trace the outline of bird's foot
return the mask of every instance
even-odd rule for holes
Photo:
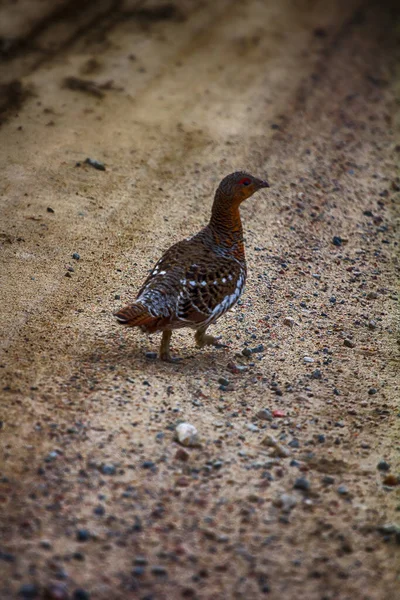
[[[175,364],[179,363],[183,360],[181,357],[177,357],[173,356],[168,352],[161,352],[160,355],[160,359],[165,362],[172,363],[170,364]]]
[[[211,335],[207,335],[203,333],[196,332],[195,337],[196,345],[201,348],[205,346],[211,345],[217,348],[226,348],[227,346],[226,344],[220,343],[221,337],[221,336],[216,337]]]

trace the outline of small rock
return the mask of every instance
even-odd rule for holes
[[[164,566],[158,565],[156,565],[151,568],[151,573],[156,576],[159,577],[163,577],[167,576],[168,572],[166,568]]]
[[[86,158],[84,162],[87,164],[88,164],[97,170],[104,171],[106,170],[105,165],[95,159],[89,158],[90,157]]]
[[[272,413],[273,417],[278,418],[283,418],[287,415],[282,411],[280,410],[274,410]]]
[[[175,453],[175,458],[184,462],[187,462],[189,459],[190,455],[188,451],[183,448],[178,448],[176,454]]]
[[[147,460],[146,460],[142,462],[141,467],[141,468],[146,469],[152,469],[157,466],[156,465],[153,461]]]
[[[349,490],[347,486],[343,485],[340,485],[337,489],[337,493],[341,495],[347,495],[349,494]]]
[[[249,431],[255,432],[259,431],[259,429],[256,425],[252,423],[248,423],[246,426]]]
[[[368,390],[368,394],[371,395],[375,395],[377,393],[377,389],[375,388],[371,388]]]
[[[312,372],[311,377],[314,379],[321,380],[322,378],[322,374],[320,369],[317,369]]]
[[[328,475],[324,475],[326,476],[322,477],[322,480],[321,480],[324,485],[333,485],[335,481],[334,477]]]
[[[331,296],[329,299],[329,302],[332,304],[336,304],[337,300],[335,296]]]
[[[78,529],[76,533],[76,537],[77,541],[82,542],[87,542],[91,537],[89,530],[85,529]]]
[[[198,437],[198,432],[196,428],[189,423],[181,423],[175,428],[176,437],[177,441],[184,446],[197,446],[199,442]]]
[[[221,377],[218,379],[218,383],[222,385],[223,386],[228,386],[230,382],[229,381],[229,380],[223,377]]]
[[[366,297],[368,301],[369,300],[373,300],[378,298],[378,294],[375,292],[369,292]]]
[[[76,252],[75,252],[72,254],[72,258],[77,261],[80,260],[80,254]]]
[[[333,245],[337,246],[338,247],[342,246],[343,241],[341,237],[339,236],[334,236],[332,240]]]
[[[246,357],[250,357],[252,353],[250,349],[248,348],[244,348],[242,351],[242,355]]]
[[[264,408],[257,412],[256,415],[257,418],[263,420],[271,421],[274,419],[270,410],[266,408]]]
[[[377,465],[377,469],[381,471],[385,471],[386,472],[390,470],[390,464],[384,460],[381,460]]]
[[[289,327],[293,327],[295,324],[295,320],[293,318],[289,317],[285,317],[283,321],[283,324]]]
[[[371,319],[368,323],[368,328],[371,330],[375,330],[377,326],[376,321],[372,320]]]
[[[53,213],[55,212],[53,208],[51,207],[47,207],[47,212],[49,213]]]
[[[251,349],[251,353],[260,353],[264,351],[264,347],[263,344],[261,344]]]
[[[115,475],[116,471],[116,467],[114,465],[108,464],[102,464],[100,470],[103,475]]]
[[[383,480],[383,484],[389,486],[389,487],[393,487],[399,485],[400,483],[400,478],[396,476],[393,474],[389,474],[385,476]]]
[[[349,348],[353,348],[355,347],[355,343],[351,340],[349,338],[345,338],[343,342],[343,345]]]
[[[39,587],[34,584],[23,584],[20,588],[18,594],[18,596],[24,599],[30,599],[37,598],[39,595]]]
[[[148,359],[153,360],[157,359],[157,355],[158,356],[156,352],[152,352],[150,351],[145,353],[145,357]]]
[[[302,477],[297,479],[296,480],[293,486],[294,489],[298,489],[304,491],[309,491],[310,487],[310,482],[306,478]]]
[[[278,457],[285,458],[291,456],[291,451],[280,443],[274,436],[268,434],[260,443],[265,446],[272,447],[273,449],[272,455]]]
[[[234,374],[237,374],[245,372],[249,370],[249,367],[244,365],[238,365],[233,363],[229,363],[227,366],[230,371]]]
[[[292,509],[296,506],[298,501],[296,496],[291,494],[283,493],[278,498],[276,502],[276,505],[280,507],[284,513],[290,513]]]
[[[313,358],[308,356],[304,356],[303,361],[304,363],[309,364],[313,363],[314,361],[314,359]]]
[[[73,600],[90,600],[90,594],[85,590],[81,588],[77,588],[79,589],[75,589],[73,595]]]

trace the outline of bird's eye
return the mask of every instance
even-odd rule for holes
[[[239,184],[241,184],[245,186],[246,186],[250,185],[251,181],[249,178],[244,178],[239,181]]]

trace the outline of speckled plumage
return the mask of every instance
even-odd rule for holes
[[[243,233],[239,210],[240,203],[262,187],[269,187],[268,183],[244,172],[235,172],[223,179],[216,192],[209,224],[197,234],[170,247],[159,260],[139,291],[135,302],[114,314],[120,323],[129,326],[138,326],[147,333],[163,331],[160,354],[162,359],[170,361],[169,345],[172,329],[187,327],[197,330],[195,338],[198,346],[218,343],[215,338],[205,334],[207,328],[237,302],[243,290],[246,278],[246,265],[243,241]]]

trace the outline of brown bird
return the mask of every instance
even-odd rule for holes
[[[195,330],[195,340],[198,347],[209,345],[222,346],[218,342],[218,338],[206,334],[206,329],[236,303],[242,293],[246,278],[246,266],[242,226],[239,209],[241,203],[260,189],[269,187],[269,183],[244,172],[236,172],[224,177],[216,191],[210,221],[201,231],[192,237],[181,241],[170,247],[161,258],[143,284],[134,302],[118,311],[115,316],[120,324],[132,327],[138,326],[146,333],[163,331],[160,349],[160,359],[168,361],[174,360],[170,354],[170,342],[173,329],[189,327]]]

